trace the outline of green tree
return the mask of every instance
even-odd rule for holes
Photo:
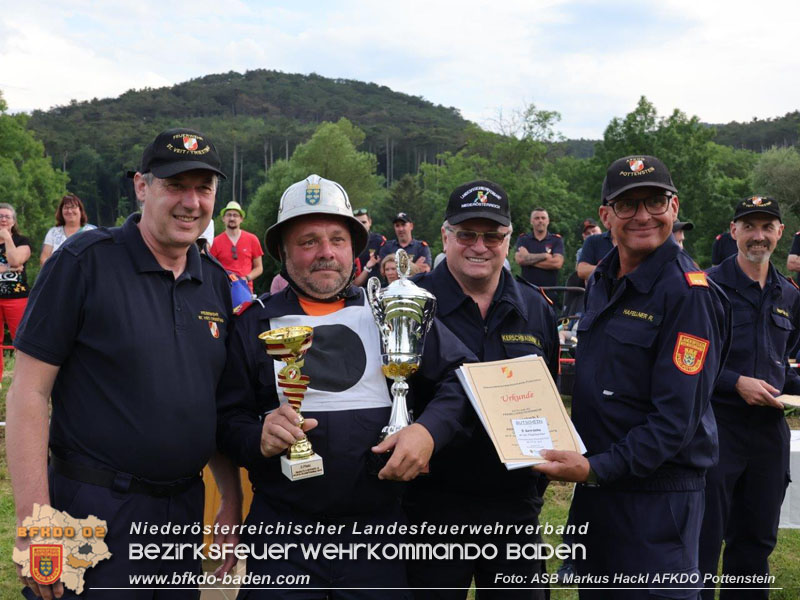
[[[643,96],[634,110],[623,118],[613,118],[604,134],[604,139],[596,145],[595,163],[598,197],[605,168],[616,159],[628,155],[642,154],[657,156],[668,166],[679,194],[681,220],[691,220],[696,226],[685,242],[686,248],[701,266],[710,265],[711,246],[717,233],[723,230],[730,219],[732,203],[736,200],[729,195],[741,187],[750,154],[727,154],[711,141],[715,133],[714,129],[703,125],[696,116],[690,117],[677,109],[667,117],[659,117],[655,107]]]
[[[298,145],[290,159],[276,161],[267,173],[267,181],[258,188],[251,203],[243,228],[252,231],[263,232],[275,222],[281,196],[288,186],[313,174],[335,181],[344,187],[353,206],[369,206],[373,203],[380,203],[387,192],[382,188],[382,179],[375,174],[377,163],[375,155],[357,150],[353,140],[363,139],[363,135],[345,118],[336,123],[321,123],[307,142]],[[280,269],[277,262],[265,256],[265,271],[275,273]],[[270,278],[266,277],[258,279],[261,288],[268,287]]]
[[[776,198],[784,211],[790,211],[800,215],[800,154],[796,148],[773,148],[761,154],[753,170],[752,178],[754,187],[753,192],[772,196]]]
[[[32,132],[27,129],[28,115],[7,115],[7,106],[0,93],[0,199],[11,204],[16,210],[19,230],[24,234],[30,237],[34,245],[32,252],[33,257],[29,264],[32,277],[38,270],[38,262],[36,258],[47,229],[53,225],[53,216],[57,205],[66,190],[67,175],[53,169],[50,160],[45,156],[43,144],[35,138]]]

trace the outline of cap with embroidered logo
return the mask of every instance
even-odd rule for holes
[[[458,186],[450,195],[445,215],[446,220],[451,224],[457,224],[470,219],[488,219],[504,226],[508,226],[511,224],[509,204],[507,194],[501,186],[491,181],[485,180],[476,180]]]
[[[733,222],[747,215],[757,213],[763,213],[778,218],[782,223],[782,216],[778,202],[774,198],[766,196],[751,196],[740,201],[737,205],[734,213]]]

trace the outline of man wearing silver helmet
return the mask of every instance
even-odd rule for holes
[[[416,422],[374,446],[382,428],[389,420],[391,400],[382,370],[379,334],[363,290],[353,285],[354,257],[365,248],[368,233],[354,216],[346,191],[335,182],[313,175],[287,188],[281,200],[276,223],[266,231],[266,250],[283,264],[282,273],[290,285],[276,295],[266,295],[241,309],[229,347],[230,355],[219,390],[218,441],[223,451],[249,470],[256,495],[246,522],[253,525],[268,524],[274,527],[243,541],[260,547],[268,534],[270,543],[315,544],[361,542],[382,543],[400,541],[392,535],[363,535],[365,525],[388,526],[405,521],[398,501],[403,487],[388,480],[409,481],[425,470],[432,455],[462,431],[469,407],[453,370],[459,365],[474,358],[450,331],[435,320],[427,336],[419,371],[409,378]],[[371,560],[364,554],[334,560],[307,558],[296,547],[279,560],[247,560],[247,570],[255,574],[311,576],[306,586],[322,599],[331,589],[360,588],[357,597],[407,597],[405,567],[399,560]],[[301,325],[314,327],[313,340],[302,371],[311,380],[301,407],[306,421],[299,427],[297,414],[278,396],[275,361],[268,355],[257,335],[272,328]],[[324,460],[324,475],[291,482],[281,473],[280,454],[305,434]],[[376,477],[367,470],[368,455],[392,450],[392,456]],[[247,597],[289,597],[298,590],[271,589],[265,591],[247,590]]]

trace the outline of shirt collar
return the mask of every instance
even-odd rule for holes
[[[167,271],[158,262],[155,257],[142,238],[138,225],[141,219],[141,213],[135,213],[126,220],[122,227],[123,239],[136,268],[140,272],[162,272]],[[203,281],[202,265],[199,250],[196,244],[191,244],[187,250],[187,259],[184,271],[188,276],[201,282]]]
[[[724,260],[719,267],[723,275],[723,281],[731,287],[738,291],[745,289],[752,286],[760,287],[759,283],[748,276],[742,271],[737,259],[738,253]],[[780,287],[780,279],[773,264],[769,263],[768,273],[764,289],[776,287]]]
[[[445,258],[440,265],[433,270],[430,275],[434,283],[434,287],[437,291],[437,312],[441,317],[456,311],[466,300],[472,301],[471,297],[464,293],[459,284],[450,271]],[[493,297],[493,302],[509,302],[523,319],[527,319],[527,309],[518,286],[514,285],[513,277],[505,268],[501,268],[501,275]]]
[[[680,251],[680,247],[670,234],[665,242],[649,255],[631,272],[625,275],[638,292],[645,294],[650,291],[666,263],[675,258]],[[619,268],[619,250],[616,245],[609,254],[599,263],[595,272],[595,278],[603,275],[613,280]]]

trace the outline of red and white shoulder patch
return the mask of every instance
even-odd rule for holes
[[[702,371],[704,363],[708,350],[710,344],[709,340],[688,334],[679,332],[677,337],[673,355],[673,361],[676,367],[682,372],[688,375],[695,375]]]

